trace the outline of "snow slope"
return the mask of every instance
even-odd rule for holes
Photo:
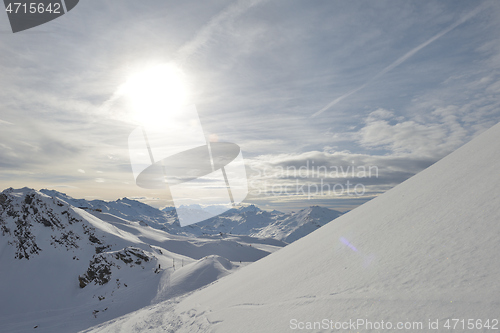
[[[329,327],[354,321],[358,326],[335,330],[346,332],[388,331],[389,322],[395,332],[399,322],[411,328],[404,332],[497,331],[500,305],[500,267],[498,257],[500,253],[500,123],[445,158],[379,197],[338,218],[335,223],[329,224],[273,254],[181,299],[166,301],[98,326],[86,332],[158,332],[162,331],[181,332],[287,332],[300,327],[312,327],[309,331],[331,331]],[[468,319],[486,321],[497,330],[478,329],[467,330]],[[437,329],[429,330],[429,320],[438,324]],[[447,319],[450,326],[456,330],[446,329]],[[465,320],[457,323],[451,319]]]
[[[90,211],[98,209],[102,210],[102,212],[111,214],[128,220],[137,221],[141,221],[147,224],[153,224],[153,225],[165,223],[168,221],[168,217],[164,213],[157,209],[148,205],[132,199],[125,198],[112,201],[94,200],[90,201],[83,199],[75,199],[63,193],[53,190],[43,189],[39,191],[51,197],[56,197],[77,208],[88,208]]]
[[[74,332],[122,315],[159,301],[190,292],[234,271],[250,262],[258,260],[286,244],[275,240],[258,239],[250,237],[219,237],[191,238],[169,234],[108,213],[76,208],[57,196],[52,197],[29,188],[15,190],[11,188],[0,193],[0,332],[25,332],[36,328],[37,332]]]

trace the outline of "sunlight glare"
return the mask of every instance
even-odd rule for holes
[[[184,73],[176,66],[172,64],[164,64],[155,66],[131,76],[128,79],[121,88],[121,93],[129,99],[133,110],[133,119],[143,125],[155,126],[169,120],[187,101],[187,87]]]

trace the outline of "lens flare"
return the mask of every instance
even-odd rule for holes
[[[355,246],[351,244],[346,238],[342,237],[341,236],[340,240],[342,243],[352,250],[356,252],[358,252],[358,251]]]

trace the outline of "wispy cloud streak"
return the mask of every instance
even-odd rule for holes
[[[215,16],[204,26],[199,30],[193,39],[183,45],[176,54],[176,60],[181,63],[187,60],[191,56],[196,53],[208,43],[225,22],[232,20],[244,13],[250,8],[264,1],[265,0],[255,0],[251,1],[245,0],[241,0],[231,5]]]
[[[469,13],[465,15],[460,19],[456,22],[432,37],[423,43],[414,48],[401,57],[399,58],[360,86],[337,98],[321,109],[309,117],[315,117],[321,114],[335,105],[346,98],[358,92],[363,89],[371,83],[403,63],[425,47],[432,43],[457,27],[476,15],[492,3],[484,2]]]
[[[10,125],[14,125],[10,122],[6,121],[0,119],[0,125],[3,124]]]

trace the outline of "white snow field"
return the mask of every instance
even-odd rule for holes
[[[500,183],[500,123],[430,167],[375,199],[342,216],[335,221],[263,259],[186,296],[156,304],[92,328],[84,332],[286,332],[294,331],[381,332],[497,332],[500,328]]]

